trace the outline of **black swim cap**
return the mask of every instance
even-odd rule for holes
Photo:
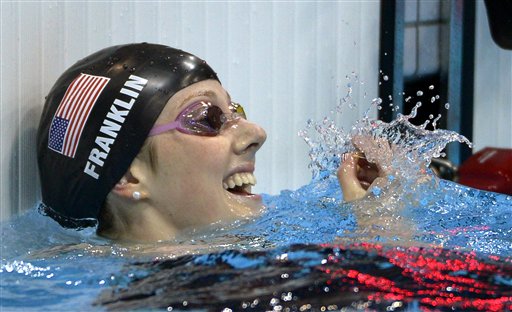
[[[115,46],[99,51],[77,62],[59,78],[47,96],[37,135],[37,150],[42,192],[42,210],[66,227],[80,227],[93,226],[109,192],[127,171],[131,163],[139,152],[151,128],[170,98],[178,91],[194,83],[209,79],[218,80],[216,74],[204,61],[189,53],[161,45],[143,43]]]

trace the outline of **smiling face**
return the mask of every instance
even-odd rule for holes
[[[156,161],[155,169],[147,171],[145,182],[148,203],[157,210],[161,216],[177,230],[197,226],[205,225],[218,221],[227,221],[256,215],[262,210],[261,196],[252,194],[250,185],[256,183],[253,174],[255,167],[255,154],[267,137],[261,127],[242,118],[227,121],[216,136],[203,136],[188,134],[175,130],[167,131],[149,138]],[[220,83],[214,80],[206,80],[194,84],[176,93],[168,102],[155,124],[157,126],[169,123],[175,120],[183,110],[192,104],[203,101],[219,107],[225,113],[230,113],[229,107],[231,99]]]

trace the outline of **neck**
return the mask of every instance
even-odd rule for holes
[[[128,209],[120,207],[111,203],[104,206],[100,215],[97,233],[101,236],[116,240],[131,241],[147,241],[168,240],[173,238],[178,231],[173,225],[168,223],[166,218],[160,215],[159,211],[150,206],[143,203],[132,204]]]

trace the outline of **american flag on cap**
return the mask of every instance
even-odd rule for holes
[[[99,76],[95,76],[81,73],[77,78],[76,77],[67,89],[64,96],[59,105],[53,118],[49,131],[48,148],[61,154],[68,157],[74,158],[80,139],[83,129],[95,103],[109,81],[110,78]]]

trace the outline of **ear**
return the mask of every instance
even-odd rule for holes
[[[142,170],[140,161],[137,159],[135,159],[127,171],[120,180],[119,180],[111,191],[111,194],[120,199],[127,201],[140,201],[148,198],[148,193],[146,188],[143,182],[145,179],[144,170]]]

